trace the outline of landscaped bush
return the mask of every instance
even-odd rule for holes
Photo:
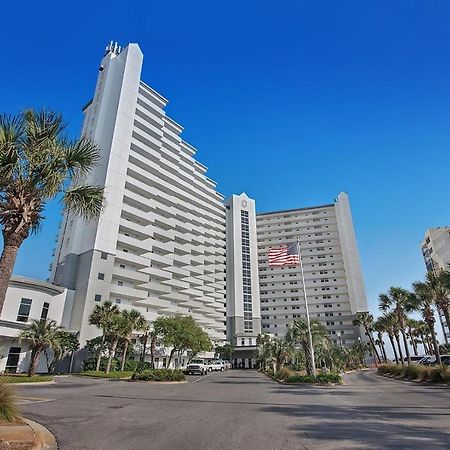
[[[185,381],[185,376],[183,371],[178,369],[173,370],[167,369],[151,369],[149,370],[145,370],[140,373],[136,372],[132,375],[132,380],[151,381]]]
[[[87,372],[94,371],[96,370],[96,364],[97,360],[96,357],[90,356],[92,357],[89,357],[83,361],[83,370]],[[120,367],[120,363],[118,359],[117,358],[113,358],[111,363],[111,367],[110,370],[113,371],[117,371]],[[100,371],[105,371],[107,366],[108,358],[106,357],[102,357],[100,363]],[[134,369],[131,370],[134,371]]]
[[[13,394],[12,389],[3,382],[0,381],[0,420],[12,421],[17,415],[17,411]]]
[[[403,377],[412,380],[416,380],[436,382],[443,382],[450,383],[450,369],[445,365],[431,367],[413,364],[409,365],[383,364],[378,367],[378,374],[385,375],[392,375],[398,377]]]
[[[116,379],[129,378],[133,375],[134,371],[112,371],[108,373],[103,372],[99,371],[84,371],[79,374],[79,375],[92,377],[97,378],[103,378]]]
[[[284,380],[288,378],[289,377],[294,376],[297,372],[284,366],[278,370],[274,377],[279,380]]]
[[[285,381],[288,383],[311,383],[309,384],[318,383],[324,384],[335,383],[341,383],[341,375],[334,373],[320,373],[315,376],[309,375],[301,375],[299,374],[288,377]]]

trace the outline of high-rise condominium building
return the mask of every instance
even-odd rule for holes
[[[329,330],[334,341],[343,345],[352,345],[360,335],[360,328],[354,326],[352,322],[357,312],[368,311],[368,307],[348,197],[346,193],[340,193],[334,203],[321,206],[258,214],[257,219],[262,331],[279,336],[285,335],[289,325],[296,317],[305,317],[305,306],[301,276],[299,267],[269,267],[267,255],[269,248],[284,246],[295,242],[300,237],[301,255],[304,267],[305,281],[310,315],[311,319],[318,319]]]
[[[240,195],[234,195],[225,202],[227,210],[226,212],[227,272],[227,339],[234,346],[233,367],[254,367],[256,363],[256,340],[261,331],[260,301],[259,288],[255,201],[244,193]]]
[[[426,266],[428,272],[436,272],[442,270],[450,270],[450,227],[438,227],[426,230],[425,237],[421,244],[422,252]],[[445,340],[447,344],[450,339],[450,329],[446,323],[444,315],[442,311],[439,311],[439,316]]]
[[[109,45],[100,65],[94,96],[84,108],[83,134],[93,139],[101,148],[101,161],[88,176],[86,181],[91,184],[105,186],[105,207],[99,219],[88,223],[77,217],[65,214],[59,237],[50,281],[75,291],[69,328],[80,331],[81,344],[98,334],[98,330],[88,325],[88,317],[96,304],[109,300],[123,308],[137,308],[150,323],[159,315],[173,315],[177,313],[191,315],[209,335],[213,342],[222,343],[226,338],[225,271],[225,208],[222,195],[216,191],[216,183],[206,176],[207,168],[194,158],[196,150],[180,137],[183,128],[165,114],[167,100],[141,80],[143,55],[137,44],[130,44],[125,48]]]

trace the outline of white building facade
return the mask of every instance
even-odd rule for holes
[[[226,278],[227,298],[227,336],[228,340],[234,348],[233,367],[252,368],[256,366],[257,348],[257,338],[261,331],[257,242],[255,201],[243,193],[239,195],[233,195],[225,202],[226,208],[226,240],[227,274]]]
[[[428,272],[437,272],[443,270],[450,270],[450,227],[437,227],[426,230],[425,236],[421,244],[422,253],[424,258],[425,264]],[[450,330],[446,323],[444,314],[439,310],[439,317],[444,337],[446,343],[450,342]]]
[[[18,340],[19,333],[27,328],[33,320],[54,320],[58,326],[68,327],[73,297],[73,293],[65,289],[43,281],[31,279],[19,276],[13,276],[9,284],[3,309],[0,316],[0,373],[7,372],[25,372],[29,369],[30,357],[28,342]],[[47,372],[44,355],[42,356],[37,367],[37,372]]]
[[[87,177],[88,183],[105,187],[105,207],[99,219],[88,223],[79,218],[66,214],[61,227],[51,271],[51,282],[76,291],[68,327],[80,330],[80,345],[99,334],[99,330],[88,324],[88,318],[95,305],[108,300],[122,308],[138,309],[151,324],[158,316],[181,314],[192,316],[207,333],[214,344],[222,344],[226,338],[225,277],[225,208],[222,195],[216,191],[216,183],[206,176],[207,168],[194,158],[196,150],[180,137],[183,128],[165,114],[167,100],[141,80],[143,55],[137,44],[130,44],[123,50],[116,46],[109,45],[101,63],[93,99],[84,108],[84,121],[82,133],[95,141],[101,149],[101,161]]]
[[[346,346],[351,346],[361,336],[359,327],[355,327],[352,323],[357,312],[369,311],[367,301],[348,196],[341,192],[334,203],[321,206],[258,214],[257,219],[258,250],[259,264],[262,331],[280,337],[285,335],[289,326],[295,318],[305,317],[305,305],[301,275],[298,267],[268,267],[268,249],[295,243],[299,236],[309,310],[311,319],[317,319],[328,329],[334,342]]]

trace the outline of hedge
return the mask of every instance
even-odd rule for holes
[[[132,372],[145,370],[151,368],[150,362],[142,362],[135,360],[126,360],[125,363],[124,370]],[[97,359],[91,356],[83,361],[83,370],[87,372],[88,371],[95,371]],[[121,366],[121,362],[118,358],[113,358],[111,364],[111,371],[116,371],[120,370]],[[108,358],[103,356],[100,363],[100,371],[105,371],[107,366]]]
[[[149,381],[185,381],[185,375],[183,371],[178,369],[173,370],[167,369],[151,369],[149,370],[145,370],[141,372],[135,372],[132,376],[132,380]]]
[[[112,371],[108,373],[103,372],[99,371],[85,371],[75,375],[87,376],[90,377],[99,378],[118,379],[129,378],[133,375],[134,371]]]
[[[0,382],[16,384],[23,383],[42,382],[46,382],[53,381],[54,379],[53,375],[37,375],[30,377],[26,375],[18,374],[5,374],[0,376]]]
[[[426,366],[414,364],[407,365],[387,364],[383,364],[378,367],[378,374],[383,375],[390,375],[406,379],[413,380],[450,383],[450,368],[444,365],[436,366]]]
[[[287,383],[311,383],[309,384],[318,383],[322,384],[337,383],[342,383],[341,375],[334,373],[320,373],[315,376],[309,375],[299,375],[301,374],[290,376],[284,380]]]
[[[17,416],[17,411],[13,393],[11,388],[3,382],[0,381],[0,420],[13,421]]]

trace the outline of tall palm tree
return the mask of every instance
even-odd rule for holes
[[[86,184],[82,181],[99,159],[99,148],[85,137],[75,141],[68,141],[63,135],[65,125],[61,115],[46,111],[27,110],[16,117],[0,114],[0,221],[3,237],[3,249],[0,259],[0,313],[1,313],[18,250],[30,233],[36,233],[42,225],[44,208],[47,202],[55,197],[60,199],[68,212],[79,215],[87,220],[99,216],[103,201],[103,188]]]
[[[387,334],[390,341],[394,356],[395,360],[398,365],[399,359],[394,339],[396,338],[396,319],[392,313],[386,313],[379,317],[377,321],[382,328]]]
[[[113,318],[118,314],[119,314],[119,310],[117,306],[112,304],[110,301],[106,301],[100,305],[96,305],[91,313],[89,317],[89,324],[96,326],[102,330],[102,335],[101,346],[97,355],[96,368],[97,373],[100,369],[100,366],[102,354],[104,350],[106,338],[107,334],[112,323]]]
[[[428,327],[428,330],[432,340],[433,346],[433,351],[436,357],[437,364],[441,363],[439,347],[436,337],[435,326],[435,318],[433,306],[436,301],[435,293],[427,280],[426,282],[417,282],[413,283],[413,287],[414,295],[410,296],[410,301],[408,306],[410,311],[419,311]]]
[[[439,310],[443,313],[447,324],[447,327],[450,328],[450,272],[446,271],[441,271],[437,272],[427,272],[425,282],[428,286],[428,288],[432,294],[434,302]]]
[[[428,339],[430,332],[430,331],[429,327],[425,321],[419,321],[419,324],[417,328],[417,332],[419,336],[424,350],[424,354],[426,355],[430,355],[434,350],[430,351],[430,347],[428,345]]]
[[[111,349],[108,359],[106,369],[106,373],[110,372],[112,361],[115,356],[116,351],[118,345],[121,340],[125,340],[128,335],[129,331],[129,322],[127,318],[122,312],[115,315],[112,319],[108,330],[108,334],[110,334],[112,342]]]
[[[122,315],[124,316],[127,327],[126,332],[124,335],[124,342],[125,340],[123,355],[122,354],[121,370],[124,371],[124,370],[129,343],[131,340],[134,331],[143,331],[146,325],[146,321],[143,315],[138,311],[134,309],[130,310],[123,310]]]
[[[379,320],[382,318],[378,318],[373,324],[373,328],[377,333],[377,342],[379,346],[381,353],[382,353],[384,362],[387,362],[387,358],[385,349],[385,345],[383,339],[383,333],[386,332],[385,325],[382,320]]]
[[[307,371],[310,376],[313,372],[312,359],[312,355],[310,354],[309,337],[307,322],[302,317],[294,320],[289,329],[287,334],[287,338],[291,343],[291,345],[299,344],[304,353],[307,364]],[[327,329],[318,321],[314,319],[310,323],[310,327],[313,346],[314,351],[317,352],[317,356],[321,359],[322,354],[321,351],[324,348],[331,348],[331,340]]]
[[[292,352],[292,347],[290,343],[287,339],[281,338],[274,338],[271,340],[270,351],[275,363],[274,371],[276,375],[283,366],[286,362]]]
[[[380,294],[379,299],[379,308],[383,311],[391,311],[395,314],[400,333],[401,333],[408,362],[408,364],[411,364],[411,358],[406,333],[406,320],[407,318],[406,311],[412,293],[407,290],[399,287],[391,287],[387,294]]]
[[[372,348],[377,359],[378,363],[381,363],[381,359],[378,352],[372,335],[373,325],[374,320],[372,315],[368,312],[357,312],[354,320],[353,321],[354,326],[361,326],[364,328],[365,332],[369,339]]]
[[[31,350],[31,355],[28,376],[34,376],[35,374],[38,362],[41,355],[46,349],[50,348],[54,350],[59,348],[60,329],[54,320],[34,320],[28,328],[22,331],[19,335],[19,340],[25,340],[29,342],[29,346]]]
[[[411,345],[413,349],[415,357],[416,356],[418,356],[417,337],[417,330],[418,324],[419,324],[417,320],[410,318],[409,317],[406,321],[407,331],[407,335],[409,336]]]

